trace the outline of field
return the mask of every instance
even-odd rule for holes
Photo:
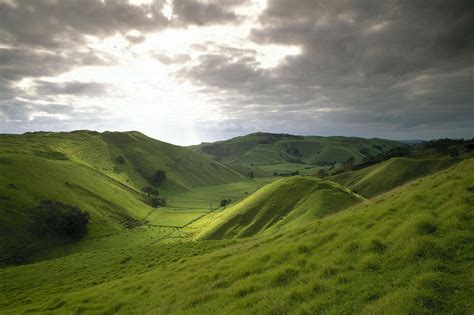
[[[184,224],[196,217],[196,213],[184,213],[174,216],[162,211],[163,216],[157,216],[158,211],[149,205],[149,198],[141,191],[143,187],[151,185],[148,179],[156,170],[166,171],[166,180],[157,186],[161,198],[166,198],[199,187],[249,181],[251,187],[253,182],[225,166],[184,148],[154,140],[136,132],[123,133],[78,131],[70,133],[34,133],[22,135],[0,135],[0,232],[3,237],[0,240],[0,263],[12,261],[25,262],[45,248],[62,244],[66,240],[56,237],[50,238],[36,232],[35,222],[37,215],[32,209],[42,200],[55,200],[76,206],[88,212],[91,216],[88,237],[97,237],[126,230],[131,227],[143,225],[145,219],[165,225]],[[220,201],[220,199],[204,195],[203,203]],[[170,206],[181,206],[179,201],[170,200]],[[124,159],[118,162],[118,156]],[[201,207],[198,203],[192,207]]]
[[[259,165],[255,167],[262,170],[268,174],[278,173],[283,174],[291,172],[297,172],[301,175],[313,175],[317,174],[318,170],[325,167],[318,165],[310,165],[294,163],[279,163],[275,164],[269,164]]]
[[[147,232],[130,232],[127,240],[116,244],[113,248],[104,248],[23,266],[0,269],[0,307],[7,313],[37,312],[58,313],[72,312],[117,313],[212,313],[217,311],[225,313],[380,313],[384,312],[421,314],[436,313],[473,313],[474,222],[473,205],[474,159],[459,163],[444,171],[414,181],[390,192],[336,214],[295,227],[291,231],[229,241],[201,241],[178,244],[155,243]]]
[[[250,165],[223,163],[189,150],[150,139],[138,133],[97,133],[81,131],[76,133],[30,134],[22,136],[0,136],[0,283],[0,314],[38,313],[43,314],[162,314],[201,314],[214,313],[237,314],[345,314],[352,313],[375,314],[472,314],[474,310],[474,161],[467,150],[461,158],[428,153],[407,157],[396,157],[365,168],[322,179],[312,176],[321,166],[284,161],[271,164]],[[90,212],[87,233],[80,239],[65,238],[63,234],[45,233],[37,226],[39,213],[34,206],[44,199],[57,200]],[[311,137],[265,134],[249,137],[257,141],[272,141],[282,147],[289,142],[306,143]],[[166,206],[152,206],[144,185],[152,185],[167,202]],[[384,141],[334,137],[331,141],[353,141],[353,149]],[[147,174],[156,169],[166,170],[166,180],[158,184],[150,182]],[[273,172],[301,172],[298,176],[270,176]],[[234,150],[239,152],[249,145],[245,138]],[[271,149],[265,160],[274,160],[276,151]],[[268,148],[271,143],[257,143]],[[247,172],[255,172],[253,180]]]
[[[216,211],[222,210],[220,203],[223,199],[230,199],[233,203],[254,192],[255,190],[273,179],[258,178],[253,180],[236,182],[235,183],[219,185],[199,187],[187,192],[176,194],[169,197],[167,206],[151,210],[149,214],[145,219],[149,224],[155,225],[186,226],[192,221]]]

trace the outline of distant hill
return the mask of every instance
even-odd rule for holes
[[[414,145],[421,144],[427,141],[423,140],[400,140],[400,142],[410,145]]]
[[[53,245],[63,240],[37,234],[33,227],[35,215],[30,209],[35,206],[42,200],[55,200],[78,207],[92,215],[88,236],[102,235],[140,224],[141,220],[152,209],[146,202],[145,194],[140,191],[145,186],[153,184],[147,179],[158,170],[166,171],[166,180],[156,186],[162,196],[199,186],[223,184],[243,180],[243,177],[226,166],[185,148],[158,141],[137,132],[103,132],[78,131],[69,133],[30,133],[22,135],[0,135],[0,236],[0,256],[21,260],[31,252],[43,247]]]
[[[398,146],[403,146],[402,142],[380,139],[368,139],[353,137],[338,137],[300,136],[285,134],[259,133],[254,133],[248,135],[234,138],[229,140],[212,143],[204,143],[190,148],[195,151],[212,158],[230,165],[249,166],[253,166],[284,163],[294,163],[326,165],[326,164],[343,162],[352,157],[357,162],[362,161],[365,156],[380,154]]]
[[[265,186],[247,198],[230,207],[211,218],[212,223],[200,234],[198,238],[209,239],[218,239],[251,236],[269,230],[274,231],[280,228],[303,223],[313,219],[322,217],[353,205],[363,200],[363,198],[344,187],[332,182],[310,177],[295,176],[278,180]]]
[[[417,178],[433,174],[449,167],[462,160],[458,158],[417,159],[413,159],[404,157],[397,157],[372,166],[355,171],[347,172],[326,178],[326,179],[337,182],[352,189],[366,198],[370,198],[397,187]]]

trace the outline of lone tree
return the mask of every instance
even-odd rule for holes
[[[254,177],[254,173],[255,172],[251,171],[248,173],[248,177],[251,179],[255,178]]]
[[[147,186],[142,188],[142,192],[143,192],[149,197],[153,196],[156,197],[160,194],[159,193],[158,189],[156,189],[150,186]]]
[[[225,208],[227,205],[231,203],[231,199],[223,199],[222,201],[221,199],[220,206]]]
[[[77,207],[60,202],[51,200],[42,200],[39,205],[31,209],[31,212],[36,215],[35,222],[39,231],[44,234],[53,234],[66,236],[75,239],[80,239],[87,233],[87,226],[90,220],[90,216],[88,212],[82,210]]]
[[[168,177],[166,176],[166,172],[162,170],[157,170],[152,176],[147,179],[153,184],[156,185],[162,184],[166,179]]]

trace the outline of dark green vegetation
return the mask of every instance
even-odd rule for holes
[[[242,165],[242,173],[188,150],[152,140],[138,133],[114,133],[112,138],[131,137],[136,140],[118,149],[108,133],[79,132],[68,134],[35,134],[24,136],[3,136],[0,157],[0,254],[13,254],[7,262],[21,263],[29,243],[36,249],[28,264],[3,266],[0,270],[0,313],[105,314],[125,313],[232,314],[313,314],[317,313],[340,314],[356,313],[373,314],[438,314],[442,313],[471,314],[474,310],[474,159],[469,157],[467,149],[453,158],[447,153],[425,148],[402,158],[393,158],[372,166],[322,179],[306,176],[258,178],[250,179],[248,166]],[[61,228],[39,238],[38,223],[31,214],[41,206],[55,209],[53,218],[77,214],[77,208],[90,214],[87,232],[81,240],[67,241]],[[94,150],[95,158],[74,155],[74,147],[89,142],[106,144],[109,151]],[[150,198],[164,198],[168,206],[155,208],[149,206]],[[132,158],[134,150],[144,152],[143,165]],[[150,180],[158,170],[164,173],[158,181]],[[162,160],[168,157],[177,163],[169,165]],[[305,164],[284,162],[292,167]],[[42,205],[41,200],[56,200]],[[146,171],[140,168],[152,163]]]

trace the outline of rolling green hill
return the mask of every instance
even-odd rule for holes
[[[250,237],[219,241],[200,241],[168,245],[156,242],[147,229],[131,233],[118,245],[103,246],[94,251],[75,254],[34,264],[0,269],[0,310],[4,313],[127,313],[205,314],[212,313],[289,314],[346,314],[350,313],[375,314],[470,314],[474,312],[474,159],[468,159],[437,173],[418,179],[375,198],[331,215],[292,226],[287,230]]]
[[[216,239],[251,236],[264,232],[273,231],[286,227],[303,223],[336,212],[353,205],[364,199],[345,188],[335,183],[308,177],[296,176],[278,180],[265,186],[250,196],[214,216],[209,218],[210,224],[202,231],[198,237],[204,239]]]
[[[158,170],[166,171],[167,178],[158,188],[165,197],[200,186],[224,184],[244,180],[242,176],[223,165],[186,149],[149,138],[137,132],[107,132],[103,133],[84,131],[67,133],[30,133],[22,135],[0,135],[0,236],[0,261],[21,261],[40,248],[48,247],[62,243],[62,239],[40,235],[34,225],[37,214],[30,210],[42,200],[56,200],[75,206],[91,214],[91,222],[88,237],[103,235],[142,224],[143,219],[154,209],[145,204],[145,195],[139,190],[150,183],[146,179]]]
[[[350,188],[366,198],[370,198],[406,183],[419,177],[426,176],[447,168],[461,161],[461,159],[453,158],[425,159],[414,159],[401,157],[399,158],[393,158],[378,164],[355,171],[347,172],[337,175],[329,177],[327,179],[341,184]]]
[[[190,147],[195,151],[219,161],[232,165],[256,166],[260,165],[279,164],[291,162],[296,163],[318,164],[320,165],[337,162],[343,162],[352,157],[358,162],[368,155],[376,155],[380,153],[385,152],[395,147],[405,145],[397,141],[378,139],[368,139],[352,137],[329,137],[307,136],[298,136],[285,134],[255,133],[246,136],[238,137],[225,141],[221,141],[213,143],[203,143],[199,145]]]
[[[91,167],[120,182],[139,189],[149,184],[145,178],[152,175],[157,170],[163,170],[167,172],[167,181],[163,188],[173,191],[183,191],[197,186],[223,184],[243,179],[240,175],[221,164],[203,157],[185,148],[177,146],[150,138],[136,131],[128,132],[107,132],[101,133],[90,131],[77,131],[68,133],[51,133],[47,132],[29,133],[22,135],[0,135],[0,154],[24,154],[41,158],[60,161],[67,160]]]

